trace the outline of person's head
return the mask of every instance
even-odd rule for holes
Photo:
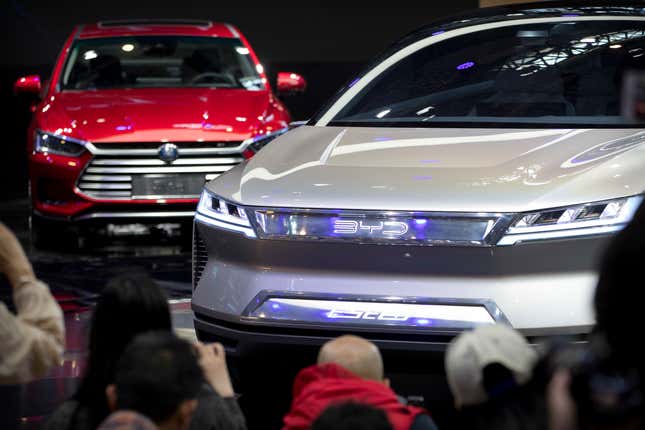
[[[524,337],[507,325],[498,325],[482,326],[468,332],[464,332],[453,340],[448,347],[445,357],[445,365],[448,382],[455,401],[455,405],[459,408],[483,404],[492,399],[506,394],[529,381],[532,375],[533,366],[537,360],[537,354],[527,342]]]
[[[193,346],[169,332],[150,332],[138,335],[125,350],[118,362],[115,374],[115,383],[107,386],[106,393],[111,410],[128,410],[138,412],[153,421],[163,430],[182,430],[188,428],[197,404],[197,396],[203,382],[203,375]]]
[[[87,372],[75,397],[80,402],[92,410],[96,426],[108,413],[105,397],[105,387],[114,380],[114,368],[125,347],[139,334],[149,331],[171,331],[171,317],[166,295],[149,276],[139,273],[118,276],[109,281],[98,299],[92,316],[89,339],[89,352]]]
[[[612,240],[603,257],[596,289],[594,302],[598,330],[604,335],[610,347],[612,356],[622,365],[636,368],[645,375],[645,354],[639,353],[640,349],[634,347],[634,333],[629,328],[634,326],[634,318],[642,312],[642,306],[644,295],[639,280],[642,276],[642,266],[645,261],[645,203],[637,211],[631,223]]]
[[[367,404],[349,401],[330,405],[313,423],[310,430],[392,430],[392,426],[383,410],[374,407]]]
[[[334,363],[339,365],[363,379],[372,380],[389,384],[389,382],[384,376],[384,372],[383,361],[379,350],[377,346],[371,342],[358,336],[350,335],[344,335],[325,343],[319,351],[317,364]]]

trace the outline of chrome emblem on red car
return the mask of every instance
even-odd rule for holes
[[[173,162],[178,158],[179,154],[177,145],[170,143],[165,143],[159,147],[158,151],[158,155],[161,160],[169,164]]]

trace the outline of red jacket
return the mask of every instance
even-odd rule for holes
[[[425,413],[424,409],[403,405],[392,390],[382,383],[363,379],[348,371],[339,365],[330,363],[322,365],[314,365],[306,368],[299,372],[294,382],[292,408],[284,418],[283,430],[308,430],[317,417],[331,404],[349,400],[366,403],[385,411],[392,425],[395,430],[409,430],[416,416]]]

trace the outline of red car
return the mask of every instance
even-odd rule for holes
[[[233,25],[202,21],[175,20],[169,21],[107,21],[77,27],[65,43],[48,82],[42,86],[39,76],[25,76],[15,83],[15,93],[38,95],[28,135],[30,189],[33,207],[32,227],[38,237],[57,232],[50,224],[62,221],[75,226],[93,220],[108,221],[191,219],[204,183],[250,157],[273,138],[287,130],[291,119],[286,107],[276,96],[261,64],[245,37]],[[277,92],[282,93],[302,92],[307,84],[300,75],[282,72],[277,75]]]

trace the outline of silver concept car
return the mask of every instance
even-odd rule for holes
[[[386,349],[439,350],[458,332],[482,324],[507,323],[531,337],[565,334],[584,336],[594,323],[591,301],[597,276],[595,271],[599,256],[613,233],[623,228],[641,202],[645,184],[645,130],[621,117],[621,90],[624,72],[645,66],[645,8],[635,5],[586,2],[581,6],[553,5],[489,9],[422,29],[402,39],[372,63],[307,124],[275,139],[252,159],[206,185],[195,217],[194,238],[193,308],[198,337],[223,341],[234,354],[253,344],[317,344],[341,332],[359,333]]]

